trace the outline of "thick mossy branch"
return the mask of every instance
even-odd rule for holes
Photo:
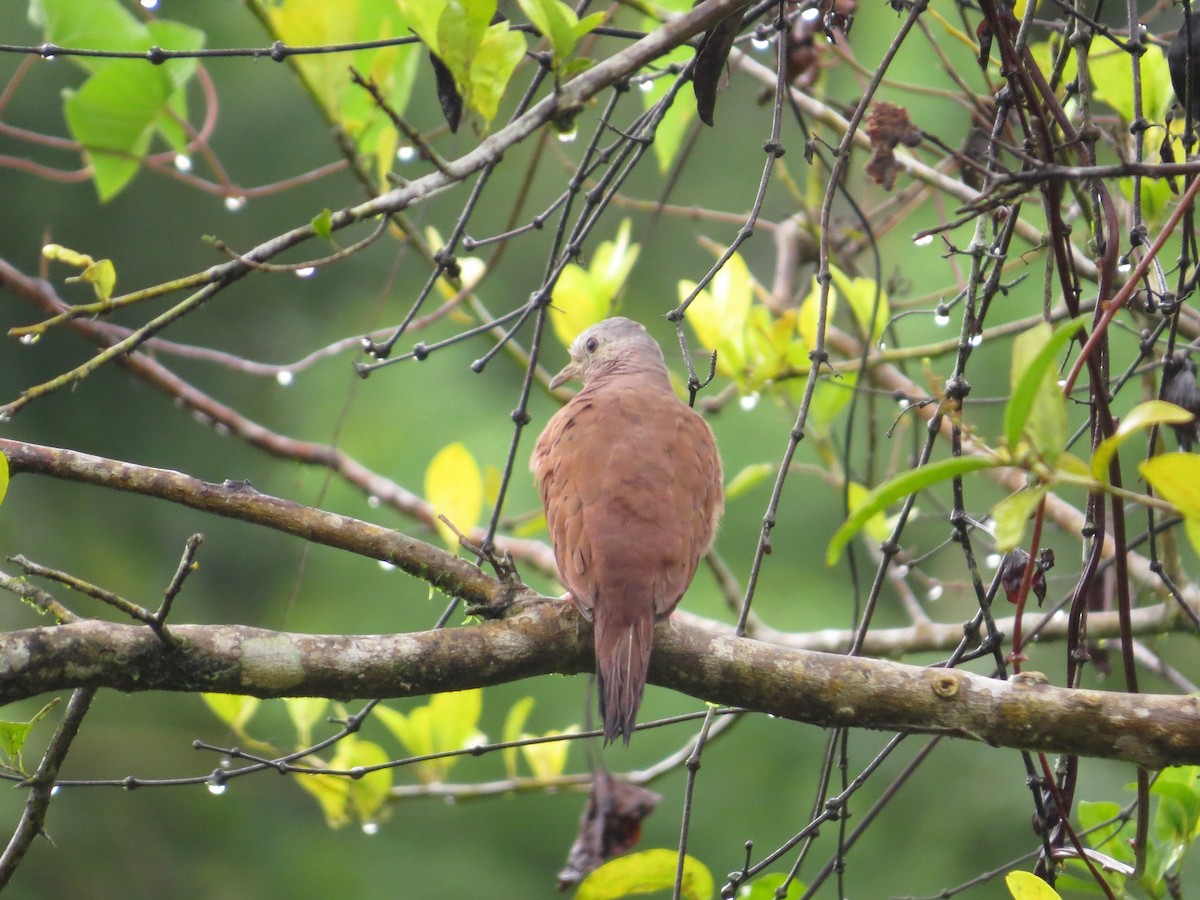
[[[244,483],[211,484],[180,473],[19,442],[0,440],[13,475],[32,473],[147,495],[386,561],[448,593],[485,608],[507,611],[507,618],[474,626],[398,635],[301,635],[236,625],[170,626],[175,645],[165,643],[148,627],[90,620],[0,634],[0,703],[53,691],[87,687],[131,691],[225,692],[263,697],[322,696],[341,699],[407,697],[502,683],[551,673],[574,674],[593,669],[591,633],[572,605],[515,591],[459,558],[393,530],[262,494]],[[819,725],[944,734],[1011,748],[1127,760],[1152,768],[1176,764],[1200,764],[1200,699],[1186,696],[1136,695],[1055,688],[1030,673],[1008,683],[965,672],[829,654],[721,634],[708,622],[682,615],[657,629],[649,681],[695,697]]]
[[[180,648],[167,646],[147,627],[91,621],[0,634],[0,702],[10,702],[50,691],[87,687],[134,691],[222,692],[263,697],[322,696],[340,699],[410,697],[502,683],[550,673],[575,674],[592,669],[591,633],[570,604],[527,595],[508,619],[471,626],[400,635],[304,635],[238,626],[173,626]],[[788,649],[747,639],[722,636],[670,620],[657,628],[649,681],[699,698],[818,725],[949,735],[1016,749],[1126,760],[1151,768],[1200,762],[1200,698],[1061,689],[1031,673],[1005,682],[966,672]]]

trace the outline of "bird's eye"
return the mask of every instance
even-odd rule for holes
[[[599,342],[596,337],[589,337],[585,344],[586,350],[590,353],[594,353],[598,346]]]

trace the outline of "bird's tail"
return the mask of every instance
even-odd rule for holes
[[[620,734],[625,745],[629,744],[644,691],[652,646],[654,623],[654,614],[638,615],[627,610],[606,609],[607,604],[597,604],[594,611],[595,649],[599,690],[600,713],[604,721],[605,743],[613,742]]]

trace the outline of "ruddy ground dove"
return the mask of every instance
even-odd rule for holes
[[[551,382],[552,389],[576,378],[584,383],[580,392],[551,418],[535,446],[530,464],[539,484],[560,577],[583,615],[593,623],[600,706],[606,744],[620,735],[628,745],[644,692],[655,624],[672,613],[693,578],[699,559],[711,545],[723,507],[722,468],[712,431],[704,419],[675,395],[660,347],[641,324],[617,316],[588,328],[575,339],[570,350],[571,361]]]

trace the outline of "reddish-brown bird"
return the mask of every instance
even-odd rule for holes
[[[551,418],[533,450],[531,465],[539,484],[560,577],[583,615],[593,623],[601,711],[606,743],[620,735],[628,745],[642,699],[650,657],[654,626],[675,608],[693,578],[699,559],[711,545],[723,507],[722,468],[712,431],[703,418],[675,396],[660,347],[639,323],[616,316],[591,327],[575,338],[570,351],[571,361],[550,383],[553,389],[574,378],[584,382],[581,391]]]

